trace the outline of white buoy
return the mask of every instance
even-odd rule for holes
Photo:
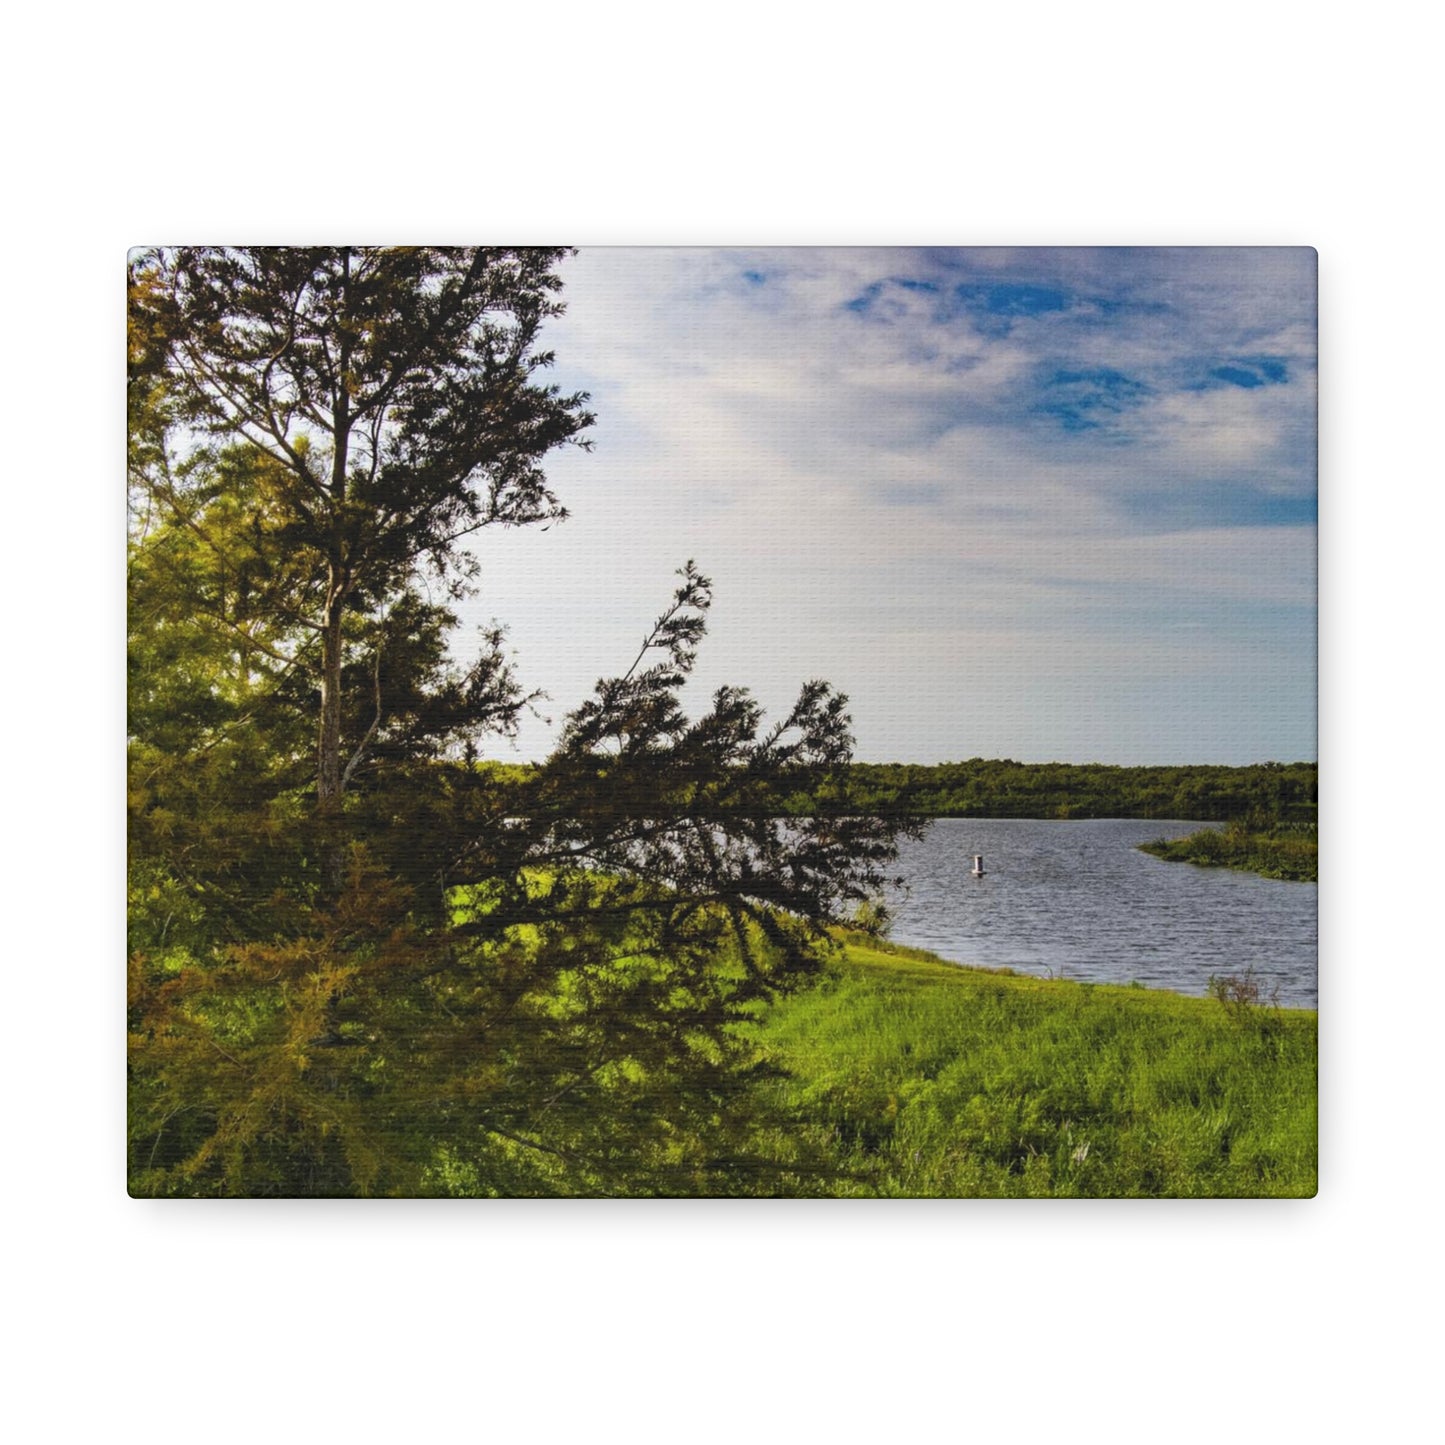
[[[983,864],[983,855],[974,855],[972,871],[972,876],[976,877],[980,877],[984,876],[985,872]]]

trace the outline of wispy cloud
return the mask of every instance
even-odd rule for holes
[[[513,621],[525,671],[568,703],[616,661],[666,593],[671,568],[692,555],[720,584],[703,681],[748,681],[777,708],[806,676],[828,675],[853,695],[863,756],[921,758],[993,753],[1120,760],[1305,755],[1313,752],[1314,254],[1299,250],[607,250],[582,252],[566,268],[568,315],[551,329],[559,382],[593,391],[597,451],[568,457],[551,470],[575,517],[545,536],[486,539],[484,611]],[[1144,674],[1177,705],[1128,718]]]

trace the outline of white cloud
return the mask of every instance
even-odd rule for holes
[[[742,252],[586,251],[566,264],[567,315],[549,330],[560,384],[594,391],[596,451],[564,456],[549,470],[574,519],[546,534],[510,533],[483,539],[484,591],[476,610],[511,622],[525,674],[573,705],[599,674],[622,668],[670,589],[672,569],[691,556],[718,582],[711,640],[702,653],[700,681],[751,683],[771,709],[784,708],[805,677],[829,675],[853,695],[863,754],[907,758],[972,755],[978,736],[1016,757],[1031,751],[1006,736],[1034,738],[1033,755],[1099,756],[1180,735],[1179,719],[1126,717],[1135,676],[1192,677],[1207,660],[1212,689],[1228,691],[1232,657],[1239,678],[1278,679],[1275,755],[1301,755],[1313,734],[1313,673],[1291,660],[1311,653],[1313,528],[1241,525],[1228,508],[1313,494],[1312,299],[1300,253],[1076,253]],[[1149,386],[1142,399],[1102,418],[1112,426],[1073,432],[1038,405],[1038,378],[1053,367],[1118,371]],[[984,335],[946,288],[1011,281],[1068,292],[1069,308],[1009,318],[1007,334]],[[1204,386],[1207,369],[1243,356],[1285,357],[1290,384]],[[1222,757],[1232,737],[1265,744],[1215,702],[1189,718],[1186,734]],[[892,315],[882,324],[845,307],[881,281]],[[896,278],[935,280],[939,293],[888,285]],[[1194,618],[1203,607],[1215,632],[1203,645]],[[968,673],[967,698],[946,679]],[[546,746],[538,728],[524,750]]]

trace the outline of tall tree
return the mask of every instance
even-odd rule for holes
[[[561,516],[540,461],[591,423],[580,396],[563,396],[537,379],[539,323],[556,312],[555,252],[177,249],[139,255],[132,264],[131,397],[131,1180],[138,1193],[709,1193],[807,1188],[806,1159],[769,1121],[748,1026],[764,1000],[815,972],[828,926],[878,890],[899,824],[859,816],[777,818],[777,800],[835,788],[852,752],[845,700],[818,682],[771,728],[745,690],[724,687],[696,720],[680,704],[711,602],[711,584],[690,564],[635,661],[569,717],[552,758],[517,778],[477,764],[470,745],[488,730],[507,730],[524,703],[493,632],[469,669],[447,661],[452,612],[419,585],[422,568],[463,590],[471,576],[460,542],[473,529]]]
[[[132,394],[155,415],[154,395],[165,394],[168,420],[183,422],[194,452],[206,437],[246,444],[273,463],[269,521],[293,576],[291,625],[314,641],[306,656],[318,684],[314,789],[319,813],[331,817],[386,719],[384,702],[357,734],[347,735],[345,690],[351,617],[379,617],[404,597],[422,566],[458,590],[474,565],[458,544],[486,525],[522,525],[565,515],[540,467],[548,452],[582,438],[592,419],[581,393],[566,395],[538,378],[553,356],[536,345],[543,321],[559,312],[558,249],[304,247],[300,248],[177,247],[141,252],[131,261]],[[186,472],[157,464],[153,434],[132,400],[132,424],[148,463],[142,475],[153,499],[183,518],[196,511]],[[373,663],[360,674],[375,682],[388,629],[377,625],[365,640]]]

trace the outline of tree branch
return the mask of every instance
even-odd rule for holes
[[[343,790],[347,787],[355,770],[363,758],[370,742],[378,730],[382,720],[383,714],[380,680],[380,667],[382,651],[381,640],[378,641],[374,656],[373,673],[373,681],[375,705],[375,714],[369,727],[343,771],[341,778],[341,786]]]

